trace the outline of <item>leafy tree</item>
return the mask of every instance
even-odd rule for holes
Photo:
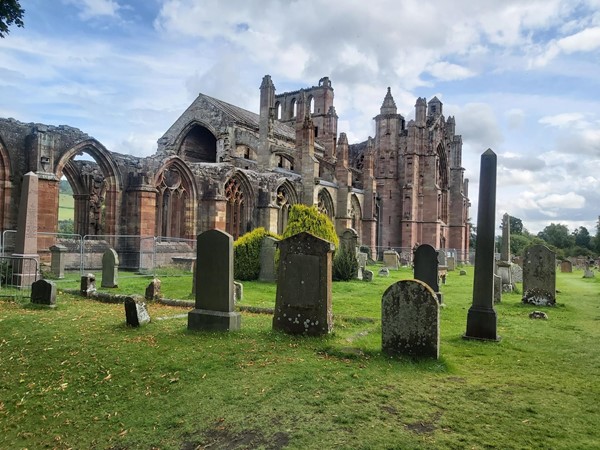
[[[531,245],[532,241],[531,239],[523,235],[519,234],[511,234],[510,238],[511,246],[511,253],[514,255],[523,255],[523,251],[527,246]]]
[[[510,231],[511,235],[515,234],[520,235],[523,233],[523,223],[521,219],[516,217],[510,216]]]
[[[339,239],[335,231],[335,227],[331,221],[326,215],[319,212],[315,206],[308,206],[300,204],[296,204],[291,207],[289,214],[288,223],[283,234],[284,239],[301,232],[308,232],[320,238],[328,241],[334,244],[336,248],[339,246]]]
[[[19,0],[0,0],[0,38],[4,38],[9,32],[9,27],[14,24],[18,27],[23,27],[24,23],[22,19],[25,11],[20,5]]]
[[[574,237],[571,235],[569,233],[568,227],[562,224],[556,224],[552,223],[545,227],[542,231],[538,233],[538,237],[545,241],[548,244],[560,249],[565,249],[570,247],[574,245]]]
[[[582,248],[591,249],[591,236],[588,231],[586,227],[581,226],[573,232],[575,240],[575,245]]]

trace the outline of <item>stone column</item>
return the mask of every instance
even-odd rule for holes
[[[56,278],[60,279],[64,278],[65,262],[65,253],[67,252],[67,248],[64,245],[57,244],[50,247],[49,249],[51,253],[51,272]]]
[[[480,178],[477,223],[476,260],[474,274],[473,301],[468,313],[466,332],[463,338],[470,339],[491,340],[498,341],[497,330],[497,316],[493,306],[494,284],[494,260],[496,187],[497,155],[489,148],[481,155]]]

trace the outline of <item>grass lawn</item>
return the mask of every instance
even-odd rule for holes
[[[375,278],[374,282],[333,283],[334,333],[325,338],[291,337],[271,330],[271,315],[243,313],[242,331],[222,334],[186,331],[186,309],[150,304],[151,323],[137,330],[125,327],[123,305],[101,303],[61,293],[54,311],[0,300],[0,449],[40,448],[77,449],[330,449],[430,449],[434,448],[471,449],[588,449],[600,447],[600,344],[600,279],[581,279],[582,272],[557,274],[558,306],[544,309],[550,320],[530,320],[527,315],[535,308],[520,304],[519,294],[505,295],[497,308],[500,343],[488,343],[463,340],[472,287],[472,267],[465,278],[452,271],[442,289],[447,306],[441,311],[441,360],[418,361],[381,355],[380,301],[382,292],[395,280],[412,277],[409,270],[392,271],[391,278]],[[275,286],[271,283],[244,283],[244,305],[274,306]],[[129,290],[123,277],[119,291]]]
[[[72,194],[59,193],[59,214],[58,220],[65,220],[74,219],[74,199]]]

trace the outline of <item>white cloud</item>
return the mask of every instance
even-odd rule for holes
[[[469,69],[462,66],[442,61],[433,64],[426,70],[439,80],[443,81],[458,80],[469,78],[475,75],[475,72]]]
[[[552,116],[545,116],[539,119],[539,123],[552,126],[559,127],[566,127],[579,124],[584,118],[584,115],[581,113],[563,113]]]
[[[111,0],[62,0],[67,4],[73,5],[80,9],[79,17],[84,21],[99,17],[118,17],[118,12],[123,8],[117,1]]]
[[[543,208],[550,208],[579,209],[585,207],[585,199],[584,197],[573,192],[569,192],[565,194],[551,194],[543,198],[539,199],[537,203]]]

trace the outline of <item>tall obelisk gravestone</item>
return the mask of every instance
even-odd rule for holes
[[[494,280],[494,260],[496,185],[497,155],[489,148],[481,156],[479,195],[478,202],[477,231],[473,294],[473,302],[468,312],[466,332],[464,338],[468,339],[491,340],[497,341],[497,316],[493,306]]]
[[[12,283],[18,287],[30,286],[37,278],[37,272],[39,257],[37,253],[38,204],[38,176],[33,172],[29,172],[23,176],[17,224],[17,231],[15,241],[15,252],[12,256],[19,259],[15,259],[13,263],[13,278]]]

